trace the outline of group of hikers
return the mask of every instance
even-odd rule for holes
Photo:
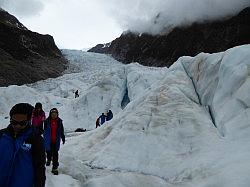
[[[0,162],[0,187],[16,187],[20,186],[31,187],[44,187],[46,178],[45,171],[46,170],[45,165],[49,167],[52,161],[52,173],[56,175],[58,174],[58,168],[59,164],[58,159],[58,152],[60,148],[60,142],[65,143],[64,127],[63,126],[62,119],[59,118],[59,114],[57,108],[53,108],[50,110],[48,118],[46,118],[45,113],[42,108],[42,103],[36,103],[34,108],[31,104],[25,103],[18,103],[12,107],[9,113],[10,119],[10,124],[4,129],[0,129],[0,153],[1,157]]]
[[[103,113],[97,118],[96,123],[96,128],[101,126],[102,125],[107,121],[111,120],[113,118],[113,114],[111,110],[109,110],[106,115]]]
[[[45,111],[44,113],[42,105],[39,101],[34,107],[28,103],[19,103],[13,106],[9,112],[10,122],[6,128],[0,130],[0,187],[16,187],[20,186],[31,187],[44,187],[46,178],[45,172],[46,170],[45,165],[49,167],[52,161],[52,173],[58,176],[58,168],[59,164],[58,157],[58,152],[60,148],[61,141],[65,144],[64,126],[61,118],[59,118],[59,113],[57,108],[53,108],[49,111],[49,115],[46,119]],[[96,128],[113,118],[113,114],[110,109],[105,116],[104,112],[96,121]]]

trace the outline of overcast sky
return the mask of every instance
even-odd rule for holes
[[[95,46],[96,44],[109,42],[120,36],[123,31],[128,30],[139,32],[146,32],[156,34],[175,26],[191,24],[195,21],[201,22],[205,20],[211,20],[231,16],[237,13],[245,7],[250,6],[250,0],[0,0],[0,6],[15,16],[29,29],[44,34],[49,34],[53,36],[59,48],[77,49],[81,49]]]
[[[108,12],[103,10],[103,8],[94,0],[0,0],[0,6],[18,18],[28,29],[44,34],[49,34],[53,36],[59,48],[80,49],[92,47],[100,43],[107,43],[120,36],[122,30],[116,20],[110,16]]]

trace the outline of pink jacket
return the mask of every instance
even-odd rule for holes
[[[34,115],[34,111],[33,110],[32,117],[32,125],[36,127],[42,124],[45,119],[46,119],[45,113],[46,112],[42,111],[42,114],[37,116]]]

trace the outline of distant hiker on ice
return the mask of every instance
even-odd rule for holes
[[[79,91],[77,89],[75,92],[75,98],[79,97]]]
[[[107,116],[103,113],[101,113],[103,114],[99,116],[96,121],[96,128],[101,126],[101,125],[105,123],[106,119]]]
[[[113,114],[111,110],[109,110],[106,117],[106,121],[108,121],[112,119],[113,118]]]
[[[99,122],[101,126],[102,125],[105,123],[106,119],[106,116],[103,112],[102,114],[99,118]]]
[[[55,108],[54,108],[50,110],[49,116],[44,122],[44,133],[45,147],[47,155],[47,159],[46,166],[49,166],[52,160],[53,167],[52,168],[52,173],[56,175],[58,175],[58,168],[59,164],[58,159],[58,152],[60,148],[60,143],[62,139],[63,144],[65,143],[64,126],[63,128],[62,118],[61,120],[58,116],[58,110]]]
[[[96,128],[99,127],[100,127],[100,118],[98,117],[96,121]]]
[[[45,171],[45,162],[46,162],[44,146],[44,141],[40,134],[38,133],[36,128],[32,127],[31,123],[31,119],[32,113],[34,107],[27,103],[17,103],[10,111],[10,123],[7,128],[0,130],[0,186],[3,187],[44,187],[46,178]]]
[[[42,104],[38,102],[35,105],[35,107],[32,113],[32,125],[38,129],[41,135],[43,132],[43,123],[46,118],[45,113],[42,108]]]

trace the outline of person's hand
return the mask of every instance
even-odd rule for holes
[[[62,140],[62,143],[65,144],[65,140]]]

